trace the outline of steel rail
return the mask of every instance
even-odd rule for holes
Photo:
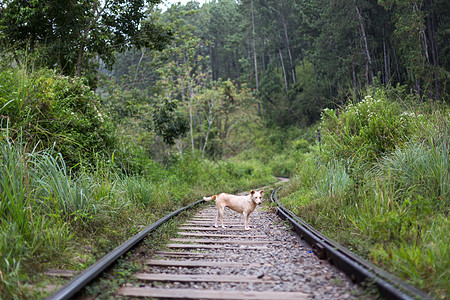
[[[296,233],[312,247],[314,253],[321,259],[327,259],[329,262],[342,271],[355,282],[360,285],[369,284],[374,284],[381,296],[387,299],[433,299],[431,296],[411,286],[355,254],[349,250],[323,235],[318,231],[302,220],[289,210],[284,207],[277,199],[276,194],[280,188],[272,191],[271,197],[271,201],[277,204],[277,213],[281,218],[286,219],[292,224]]]
[[[191,204],[181,208],[169,214],[150,225],[132,237],[124,243],[103,257],[98,261],[82,272],[69,282],[46,299],[51,300],[69,299],[73,296],[94,279],[105,269],[112,264],[144,238],[151,232],[173,217],[181,213],[182,212],[192,208],[197,205],[204,202],[204,200],[200,200]]]
[[[309,225],[283,206],[275,196],[279,188],[272,191],[271,197],[271,201],[277,204],[277,213],[281,218],[286,219],[292,224],[296,233],[312,247],[314,253],[321,259],[326,259],[336,267],[342,271],[354,281],[359,284],[368,283],[374,283],[381,295],[387,299],[433,299],[432,297],[408,285],[397,278],[358,256],[332,240],[326,237]],[[181,208],[165,216],[147,227],[79,274],[72,280],[46,299],[51,300],[69,299],[82,289],[108,267],[116,261],[124,254],[130,250],[147,236],[151,232],[173,217],[204,202],[204,200],[200,200],[191,204]]]

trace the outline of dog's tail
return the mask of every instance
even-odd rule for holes
[[[218,195],[214,195],[210,197],[203,197],[203,200],[208,201],[210,201],[215,199],[219,196]]]

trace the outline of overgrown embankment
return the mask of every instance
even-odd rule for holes
[[[82,270],[140,230],[169,212],[199,199],[205,195],[222,191],[234,192],[273,181],[269,167],[253,162],[216,162],[187,153],[183,155],[171,155],[165,166],[156,162],[136,145],[128,144],[115,132],[112,120],[100,113],[99,98],[79,79],[63,77],[46,70],[31,74],[11,69],[0,72],[0,103],[2,122],[0,133],[0,295],[5,298],[31,299],[45,296],[36,289],[28,289],[27,285],[48,283],[46,278],[41,272],[50,268]]]
[[[450,205],[450,166],[449,162],[450,140],[450,110],[446,104],[428,103],[411,98],[399,88],[371,88],[362,102],[350,104],[340,110],[324,110],[320,129],[320,142],[300,159],[291,181],[282,192],[282,202],[302,218],[327,235],[419,288],[428,292],[441,299],[448,297],[450,277],[448,272],[450,265],[450,254],[448,242],[450,231],[448,216]]]

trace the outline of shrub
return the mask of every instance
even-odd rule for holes
[[[449,161],[450,125],[448,106],[437,103],[410,103],[407,96],[393,93],[391,89],[378,88],[369,90],[363,102],[351,104],[340,110],[325,110],[322,115],[322,143],[298,163],[291,181],[282,195],[289,195],[281,200],[308,222],[339,242],[427,292],[442,298],[448,293],[448,271],[449,260],[447,240],[448,224],[450,173]],[[404,97],[399,101],[394,101],[400,96]]]
[[[360,162],[374,163],[376,159],[402,145],[408,141],[408,136],[411,132],[410,127],[410,115],[402,112],[398,104],[386,98],[386,94],[383,89],[378,89],[373,92],[373,96],[369,93],[361,102],[349,105],[341,110],[335,110],[325,109],[322,115],[322,122],[320,127],[323,141],[322,147],[325,152],[327,161],[335,158],[346,160],[350,165],[355,166]]]
[[[114,140],[112,125],[108,120],[107,116],[101,114],[98,97],[79,79],[60,76],[49,70],[43,70],[30,74],[25,71],[16,69],[7,69],[0,72],[0,114],[3,120],[3,128],[8,121],[10,138],[15,139],[20,135],[32,145],[38,145],[42,149],[54,147],[57,153],[61,153],[69,167],[76,165],[82,159],[91,161],[93,153],[105,151],[112,147]]]

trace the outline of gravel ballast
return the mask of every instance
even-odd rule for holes
[[[214,203],[200,211],[184,225],[179,228],[193,228],[189,230],[180,229],[179,231],[190,234],[198,234],[199,236],[179,235],[177,240],[170,242],[171,248],[160,250],[172,252],[189,252],[204,253],[208,255],[189,255],[174,257],[156,254],[151,260],[218,262],[236,262],[243,265],[197,267],[163,266],[145,265],[143,272],[151,274],[171,274],[225,276],[244,276],[258,279],[262,282],[205,282],[193,281],[189,282],[143,281],[137,286],[141,288],[177,289],[184,290],[188,289],[203,290],[255,292],[301,292],[305,294],[307,299],[361,299],[364,292],[341,272],[324,260],[319,260],[312,252],[310,247],[300,239],[298,235],[290,229],[288,224],[280,219],[271,208],[263,205],[258,207],[250,216],[251,231],[243,231],[242,216],[228,209],[225,210],[224,221],[228,228],[213,228],[216,211]],[[200,245],[214,245],[218,247],[203,249]],[[262,244],[258,243],[252,244],[251,241],[266,241]],[[192,244],[199,245],[198,248],[192,248]],[[204,230],[193,230],[200,227]],[[229,244],[223,241],[234,241]],[[180,248],[187,244],[186,249]],[[235,241],[245,241],[241,244]],[[220,240],[220,244],[213,241]],[[193,240],[189,243],[186,239]]]

